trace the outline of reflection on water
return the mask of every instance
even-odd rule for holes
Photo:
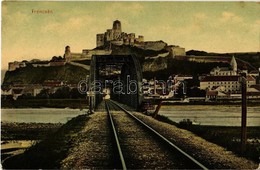
[[[239,106],[224,106],[218,105],[220,106],[214,105],[215,106],[193,105],[184,105],[180,106],[163,106],[160,110],[159,114],[169,117],[172,121],[178,122],[184,119],[189,119],[193,121],[202,125],[212,125],[233,126],[241,126],[241,107]],[[255,106],[253,107],[248,107],[247,110],[247,125],[250,126],[260,126],[260,106]]]
[[[80,111],[79,109],[63,109],[47,108],[44,108],[40,109],[1,109],[1,121],[6,122],[23,122],[28,123],[32,122],[39,123],[65,123],[69,120],[81,114],[83,114],[87,111],[85,110]]]

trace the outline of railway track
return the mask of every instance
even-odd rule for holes
[[[126,168],[133,169],[185,169],[207,169],[207,168],[190,155],[179,148],[171,142],[166,138],[149,126],[140,120],[131,113],[113,101],[107,100],[105,104],[108,115],[113,133],[118,157],[120,164],[117,168],[128,169]]]

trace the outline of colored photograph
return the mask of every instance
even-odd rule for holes
[[[1,58],[1,169],[211,169],[260,169],[260,2],[217,2],[209,1],[199,2],[189,1],[102,1],[8,1],[2,1],[1,35],[2,49]]]

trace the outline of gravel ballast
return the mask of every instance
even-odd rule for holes
[[[211,169],[255,169],[259,166],[257,164],[251,161],[241,157],[239,157],[231,152],[226,150],[226,149],[215,144],[209,142],[205,140],[186,130],[175,127],[177,126],[166,124],[168,123],[161,122],[149,116],[144,115],[138,112],[131,112],[136,116],[143,121],[152,127],[171,141],[179,147],[184,150],[198,160]]]
[[[104,169],[113,168],[113,155],[111,137],[109,126],[107,118],[107,114],[104,112],[95,112],[95,114],[90,115],[88,121],[86,125],[82,130],[78,132],[77,138],[70,149],[68,154],[66,158],[62,160],[61,165],[61,169],[89,169],[87,168],[96,169]]]

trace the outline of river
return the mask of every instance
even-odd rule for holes
[[[33,123],[31,122],[38,123],[65,123],[72,118],[77,116],[86,112],[86,110],[72,109],[65,109],[47,108],[43,108],[39,109],[1,109],[1,121],[6,122],[18,122]]]
[[[189,119],[192,121],[202,125],[227,126],[241,126],[241,106],[214,105],[210,106],[206,105],[178,105],[176,106],[164,106],[160,109],[159,114],[169,117],[172,121],[178,122],[184,119]],[[86,112],[86,110],[72,109],[67,109],[45,108],[39,109],[1,109],[1,121],[8,122],[22,122],[29,123],[33,122],[38,123],[65,123],[72,118],[77,116]],[[252,107],[247,107],[247,126],[260,126],[260,106],[256,106]]]
[[[202,125],[225,126],[241,126],[241,107],[239,106],[217,105],[179,105],[175,106],[164,106],[160,109],[159,114],[163,115],[176,122],[179,122],[184,119],[189,119],[192,121]],[[254,106],[252,107],[248,107],[247,110],[247,125],[250,126],[260,126],[260,106]]]

